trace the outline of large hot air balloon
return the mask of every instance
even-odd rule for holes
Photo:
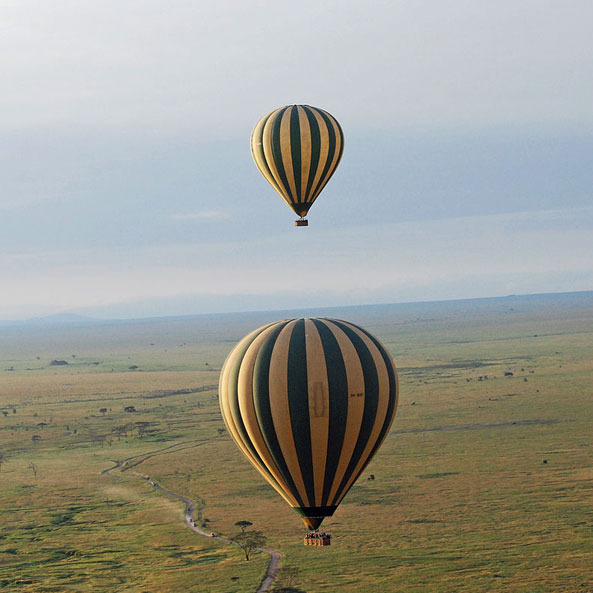
[[[221,371],[219,391],[221,410],[228,431],[244,455],[301,517],[308,529],[316,530],[325,517],[332,515],[348,491],[375,454],[388,433],[396,412],[398,396],[398,378],[391,356],[376,338],[365,330],[351,323],[332,319],[307,318],[280,321],[256,329],[237,344],[227,358]]]
[[[306,105],[292,105],[277,109],[266,115],[256,124],[251,137],[251,152],[256,165],[265,178],[288,204],[301,218],[295,222],[295,226],[307,226],[308,222],[304,218],[314,202],[333,174],[339,163],[343,152],[344,138],[342,130],[336,119],[326,111]]]

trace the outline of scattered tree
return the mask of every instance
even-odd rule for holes
[[[131,413],[133,413],[137,411],[133,405],[129,405],[129,406],[124,407],[124,411]]]
[[[150,423],[148,422],[137,422],[136,425],[138,436],[142,439]]]
[[[236,522],[234,525],[240,527],[242,532],[245,532],[246,528],[252,525],[252,522],[244,520],[243,520]]]
[[[291,591],[298,591],[295,587],[300,571],[300,569],[296,566],[288,565],[279,569],[277,575],[274,588],[272,593],[287,593]]]
[[[101,445],[101,448],[103,448],[106,440],[106,436],[105,435],[97,434],[91,434],[91,438],[92,442],[96,443]]]
[[[118,441],[120,440],[122,435],[124,432],[123,427],[115,427],[110,431],[117,437]]]
[[[229,539],[234,542],[244,551],[246,561],[248,561],[250,553],[265,545],[267,541],[267,537],[263,535],[263,533],[259,531],[253,531],[249,532],[241,532]]]
[[[198,498],[195,504],[195,512],[196,522],[200,522],[205,527],[202,522],[203,512],[205,508],[206,504],[205,500],[201,498]]]
[[[5,416],[3,417],[7,417],[8,416],[8,412],[7,410],[3,410],[2,413]]]

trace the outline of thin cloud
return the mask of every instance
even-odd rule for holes
[[[171,215],[171,219],[177,221],[184,221],[207,220],[226,220],[230,218],[230,215],[226,212],[222,211],[210,210],[195,212],[187,213],[179,213]]]
[[[534,225],[532,212],[478,216],[444,220],[407,222],[328,229],[309,227],[306,235],[281,231],[257,239],[200,243],[187,242],[130,249],[116,248],[0,254],[0,320],[99,306],[105,316],[118,315],[119,304],[137,304],[136,313],[130,305],[123,316],[137,316],[145,309],[153,314],[235,311],[251,308],[297,308],[304,304],[321,306],[484,297],[516,293],[520,294],[590,290],[593,285],[593,234],[588,226],[573,228],[574,218],[584,219],[588,209],[540,212]],[[298,275],[290,264],[295,253],[304,264]],[[179,299],[187,299],[181,308]]]

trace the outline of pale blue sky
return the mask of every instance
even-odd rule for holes
[[[0,0],[0,177],[0,320],[72,310],[107,316],[134,316],[456,298],[593,289],[593,70],[591,66],[593,5],[588,1],[498,1],[316,2],[250,1],[202,2]],[[277,106],[303,102],[327,109],[342,123],[347,143],[341,166],[310,213],[310,228],[294,229],[294,215],[261,177],[249,155],[249,133],[260,116]]]

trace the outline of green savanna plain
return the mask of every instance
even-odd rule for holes
[[[293,313],[261,313],[94,323],[3,325],[0,334],[0,591],[18,592],[219,593],[256,591],[269,558],[258,552],[247,563],[237,547],[192,533],[183,523],[183,503],[152,489],[145,476],[197,502],[197,520],[224,537],[236,534],[235,521],[248,520],[268,537],[268,547],[281,552],[283,565],[299,567],[295,590],[305,592],[499,592],[528,593],[593,591],[593,359],[593,292],[434,303],[374,306]],[[244,334],[268,321],[294,316],[315,315],[353,320],[377,335],[392,353],[400,375],[400,404],[392,430],[379,453],[324,528],[334,535],[331,548],[303,547],[301,521],[243,458],[224,429],[217,402],[218,373],[227,353]],[[127,458],[124,469],[102,472]],[[52,359],[69,363],[51,366]]]

